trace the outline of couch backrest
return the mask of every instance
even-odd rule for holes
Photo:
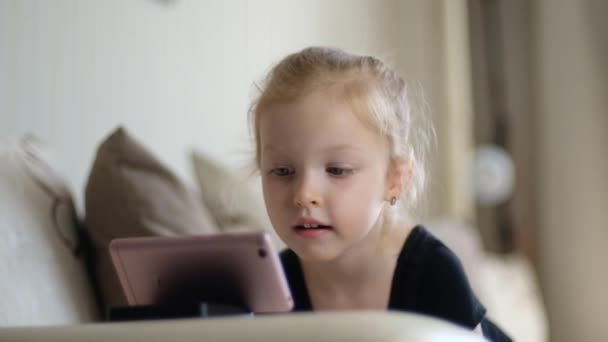
[[[89,284],[83,261],[76,254],[77,249],[76,218],[71,193],[50,160],[50,153],[30,137],[18,140],[0,139],[0,241],[0,326],[48,325],[75,324],[97,320],[97,309],[94,296]]]

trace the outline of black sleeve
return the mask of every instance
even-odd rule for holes
[[[429,255],[421,277],[421,286],[418,300],[419,312],[442,318],[473,330],[481,322],[484,317],[486,310],[477,298],[471,288],[460,261],[454,253],[443,244],[438,243]]]
[[[508,336],[497,326],[490,320],[486,318],[484,318],[481,323],[482,331],[484,337],[490,341],[495,342],[512,342],[511,338]]]
[[[290,289],[291,295],[294,301],[294,306],[293,311],[311,311],[312,309],[301,267],[297,256],[292,250],[286,249],[280,253],[280,258],[285,275]]]

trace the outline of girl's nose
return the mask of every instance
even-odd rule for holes
[[[322,199],[319,192],[315,188],[312,183],[310,179],[304,179],[301,180],[295,192],[294,199],[294,204],[299,207],[306,208],[311,207],[317,207],[322,206]]]

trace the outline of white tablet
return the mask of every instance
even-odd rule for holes
[[[248,232],[246,233],[226,233],[207,235],[167,237],[144,237],[116,239],[110,243],[110,254],[123,290],[130,306],[149,305],[177,305],[203,302],[215,304],[242,306],[253,313],[274,313],[290,311],[294,305],[278,254],[273,246],[269,234],[262,232]]]

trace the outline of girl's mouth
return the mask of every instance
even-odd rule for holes
[[[295,229],[305,230],[314,229],[331,229],[331,226],[326,225],[312,224],[303,224],[299,225],[297,225],[296,224]]]
[[[306,238],[318,238],[328,233],[332,230],[331,226],[324,225],[310,224],[305,224],[301,225],[297,225],[293,227],[297,235]]]

